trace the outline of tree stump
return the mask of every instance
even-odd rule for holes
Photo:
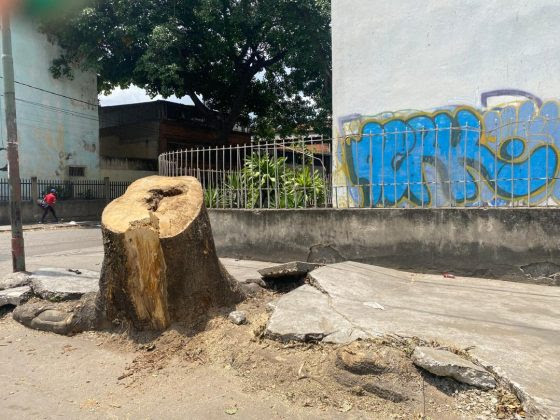
[[[208,215],[204,204],[202,187],[196,178],[151,176],[139,180],[130,185],[125,194],[108,205],[102,214],[102,228],[105,256],[102,267],[98,305],[107,320],[123,319],[131,322],[135,328],[161,330],[168,328],[172,322],[190,320],[205,314],[210,307],[227,305],[238,302],[241,296],[235,284],[220,263],[217,256]]]

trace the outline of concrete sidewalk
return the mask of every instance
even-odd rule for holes
[[[50,230],[68,228],[93,227],[100,227],[100,222],[94,221],[82,221],[78,222],[72,221],[67,222],[51,223],[46,223],[26,224],[22,227],[24,231],[40,230]],[[0,233],[5,232],[11,232],[11,225],[0,225]]]
[[[343,342],[364,337],[397,334],[403,336],[414,336],[465,349],[475,347],[469,352],[486,367],[511,384],[529,412],[534,415],[547,415],[551,418],[560,418],[560,288],[472,278],[447,279],[440,275],[421,275],[350,262],[321,267],[309,274],[313,286],[307,285],[293,291],[278,300],[267,329],[268,335],[287,338],[302,337],[313,337],[332,342]]]

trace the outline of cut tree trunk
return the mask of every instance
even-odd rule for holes
[[[105,256],[101,274],[98,304],[107,320],[127,320],[139,329],[164,330],[176,321],[189,321],[204,315],[212,306],[223,306],[238,302],[241,296],[235,283],[220,264],[216,252],[209,220],[204,204],[202,187],[196,178],[151,176],[134,182],[127,190],[125,194],[108,205],[102,214],[102,227]]]

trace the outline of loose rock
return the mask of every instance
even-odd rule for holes
[[[495,388],[497,383],[494,378],[488,371],[457,355],[448,351],[427,347],[416,347],[412,355],[412,360],[414,364],[426,370],[435,375],[440,376],[450,377],[460,382],[468,384],[485,390]]]
[[[242,311],[234,311],[229,314],[228,319],[232,322],[237,325],[241,325],[246,323],[247,322],[246,313]]]

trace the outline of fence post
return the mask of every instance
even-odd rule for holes
[[[111,199],[111,190],[110,179],[109,177],[105,177],[104,180],[104,184],[105,198],[106,202],[109,202]]]
[[[38,178],[36,177],[31,177],[31,191],[30,191],[32,203],[36,205],[39,198],[39,195]]]

